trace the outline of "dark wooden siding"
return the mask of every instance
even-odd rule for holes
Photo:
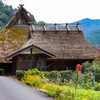
[[[42,70],[46,70],[46,55],[42,54],[31,54],[33,55],[29,54],[21,54],[13,58],[13,71],[15,74],[15,70],[26,70],[30,69],[37,68],[37,62],[44,62],[44,67],[43,65],[41,69],[41,67],[37,69]]]
[[[86,60],[84,59],[82,60],[58,60],[54,61],[56,60],[48,61],[47,62],[47,71],[58,70],[58,71],[63,70],[67,70],[68,67],[68,70],[75,70],[75,68],[77,64],[81,64],[87,61],[87,60]],[[91,62],[93,60],[88,60],[89,61]],[[49,67],[48,68],[48,66],[49,66]]]

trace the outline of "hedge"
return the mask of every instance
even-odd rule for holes
[[[0,69],[0,75],[2,75],[3,77],[4,73],[4,69]]]
[[[25,72],[24,70],[16,70],[16,75],[19,80],[24,76]]]

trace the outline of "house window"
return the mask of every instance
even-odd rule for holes
[[[37,61],[37,68],[45,68],[45,61]]]
[[[37,68],[41,68],[41,62],[39,61],[37,61]]]

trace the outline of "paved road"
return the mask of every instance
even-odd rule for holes
[[[24,84],[17,80],[13,79],[10,77],[0,76],[0,100],[55,100],[53,98],[49,97],[37,90],[25,84]]]

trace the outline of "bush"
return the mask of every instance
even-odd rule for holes
[[[27,70],[29,71],[25,71],[25,74],[38,75],[42,77],[44,77],[44,75],[43,71],[40,71],[36,68],[32,69]]]
[[[96,82],[95,83],[95,89],[96,91],[100,91],[100,83]]]
[[[67,70],[69,71],[60,71],[61,77],[61,82],[64,82],[65,79],[68,80],[68,83],[72,77],[73,73],[72,70]]]
[[[62,82],[63,84],[65,79],[69,81],[72,77],[73,72],[71,71],[73,70],[69,70],[67,71],[53,71],[49,72],[45,71],[44,72],[45,77],[49,78],[49,80],[50,80],[57,84],[60,84]]]
[[[56,71],[52,71],[50,72],[45,71],[44,73],[45,77],[49,79],[49,82],[57,84],[60,84],[61,82],[61,76],[60,72]]]
[[[82,64],[82,69],[83,73],[90,72],[92,71],[91,65],[92,67],[92,65],[93,64],[88,61],[87,61],[83,63]]]
[[[3,77],[4,73],[4,69],[0,69],[0,75],[2,75]]]
[[[16,76],[17,76],[20,81],[23,76],[24,78],[25,71],[23,70],[16,70]]]
[[[46,78],[44,77],[42,77],[38,75],[24,74],[24,76],[21,80],[22,82],[27,84],[31,86],[36,88],[40,88],[42,84],[45,84],[46,82]]]
[[[94,78],[92,73],[88,73],[86,74],[81,74],[81,76],[80,83],[82,88],[88,89],[92,89],[93,85],[93,78]]]

